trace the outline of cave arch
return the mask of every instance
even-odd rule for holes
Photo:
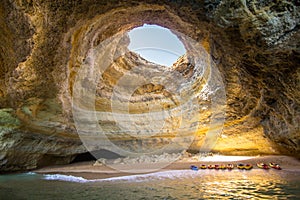
[[[279,7],[286,8],[286,2],[269,2],[269,4],[235,2],[236,10],[228,7],[229,0],[224,0],[220,3],[212,3],[200,1],[181,1],[177,2],[161,1],[142,1],[138,3],[133,1],[121,1],[117,3],[102,1],[77,1],[71,4],[61,0],[41,3],[22,1],[5,1],[0,6],[0,10],[4,10],[0,17],[1,38],[7,38],[7,33],[13,34],[2,47],[8,51],[0,51],[1,64],[5,65],[1,73],[0,90],[1,113],[0,124],[6,136],[1,138],[1,142],[12,144],[8,147],[1,147],[1,169],[14,170],[35,168],[42,155],[58,155],[62,157],[63,162],[69,162],[76,154],[87,152],[78,137],[73,121],[72,108],[73,87],[78,70],[83,63],[89,62],[86,58],[90,50],[114,34],[126,32],[145,23],[159,25],[188,36],[199,43],[207,51],[221,73],[226,89],[226,120],[223,133],[219,138],[214,151],[232,155],[243,154],[274,154],[281,153],[299,155],[300,106],[299,63],[299,7],[294,3],[289,3],[289,9],[275,10]],[[121,143],[143,145],[143,141],[125,140],[120,136],[113,138]],[[193,76],[193,67],[185,66],[179,69],[185,76]],[[149,87],[160,91],[164,90],[159,86],[149,84],[136,93],[142,94]],[[104,97],[102,102],[98,102],[97,106],[110,110]],[[189,148],[198,151],[200,139]],[[22,52],[14,62],[10,60],[17,52]],[[108,73],[104,81],[114,83]],[[106,122],[107,127],[115,127],[114,123]],[[103,96],[109,95],[104,86]],[[276,23],[267,19],[277,18]],[[132,108],[132,112],[136,112],[138,107]],[[266,18],[262,17],[261,13],[265,13]],[[7,20],[11,16],[15,20]],[[87,87],[91,83],[85,82]],[[43,151],[39,152],[42,145]],[[149,96],[143,96],[146,100]]]
[[[219,62],[224,52],[219,43],[222,38],[215,38],[213,28],[205,21],[198,21],[198,28],[185,21],[167,7],[159,5],[154,4],[150,5],[137,5],[133,10],[114,9],[102,15],[98,15],[91,19],[85,21],[84,25],[80,22],[65,36],[72,37],[63,41],[72,41],[73,46],[68,64],[69,75],[66,84],[69,91],[65,91],[66,95],[72,94],[72,90],[76,75],[79,66],[85,63],[91,64],[91,58],[86,60],[89,50],[98,46],[109,37],[121,32],[126,32],[145,23],[153,24],[157,24],[170,29],[174,32],[181,31],[188,36],[196,39],[199,43],[209,54],[213,58],[213,62]],[[263,129],[257,125],[260,122],[254,120],[250,115],[257,104],[260,94],[256,92],[256,88],[250,88],[251,92],[246,95],[242,89],[243,85],[238,85],[239,88],[235,88],[235,85],[226,85],[231,93],[227,93],[230,99],[233,98],[236,103],[231,107],[235,110],[240,110],[237,112],[232,112],[228,115],[228,119],[232,118],[226,128],[230,126],[228,133],[223,132],[222,137],[219,139],[220,143],[220,148],[216,147],[216,151],[221,151],[224,153],[245,154],[262,153],[276,153],[270,141],[264,137]],[[236,68],[232,70],[230,76],[233,76],[231,80],[228,80],[228,74],[225,69],[227,60],[217,65],[218,69],[222,72],[225,83],[231,82],[243,81],[238,78],[240,69]],[[198,136],[206,132],[199,129],[196,141],[192,144],[191,149],[196,151],[203,142],[203,138]],[[111,109],[108,100],[102,97],[98,104],[102,110],[108,111]],[[191,76],[195,73],[193,66],[188,64],[178,70]],[[240,124],[241,121],[251,121],[257,129],[249,131],[249,126]],[[109,72],[103,79],[104,82],[116,82]],[[236,134],[241,132],[247,129],[247,138],[239,137]],[[117,125],[109,121],[105,121],[108,127],[116,127]],[[189,45],[184,40],[181,35],[176,34],[185,45]],[[239,124],[238,129],[232,128],[231,124]],[[107,90],[102,96],[109,95]],[[242,138],[241,141],[236,142],[237,138]],[[233,54],[235,48],[234,47],[230,50]],[[127,143],[130,143],[130,139],[126,138]],[[249,102],[246,98],[254,99]],[[88,83],[86,87],[91,87]],[[106,88],[104,83],[102,87]],[[118,71],[116,67],[114,70]],[[245,101],[248,103],[241,103]]]

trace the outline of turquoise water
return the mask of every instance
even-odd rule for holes
[[[7,175],[0,176],[0,200],[37,199],[73,199],[71,200],[84,199],[154,199],[300,199],[300,171],[283,171],[254,169],[250,171],[242,171],[238,170],[228,171],[219,171],[205,170],[201,171],[183,170],[160,172],[143,175],[130,176],[100,180],[89,180],[79,177],[60,175],[41,175],[29,173],[25,174]]]

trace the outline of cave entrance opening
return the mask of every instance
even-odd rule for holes
[[[94,161],[98,160],[95,158],[113,159],[122,158],[122,156],[118,154],[108,150],[102,149],[98,150],[97,150],[89,152],[82,153],[77,155],[71,163],[85,162],[88,161]]]
[[[128,32],[130,43],[128,47],[129,50],[138,54],[143,58],[153,63],[168,67],[171,67],[178,59],[178,58],[186,53],[186,50],[183,44],[180,40],[171,30],[158,25],[154,25],[144,24],[143,26],[137,27],[133,29]]]

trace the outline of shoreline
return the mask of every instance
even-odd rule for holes
[[[281,166],[283,171],[285,170],[292,171],[300,171],[300,161],[294,157],[273,155],[275,156],[269,156],[243,157],[246,159],[231,161],[226,161],[235,156],[216,156],[211,157],[207,157],[207,161],[183,160],[179,160],[172,163],[138,163],[125,165],[117,164],[112,165],[114,168],[103,165],[101,166],[92,166],[96,161],[89,161],[69,164],[67,165],[60,165],[45,167],[36,170],[30,171],[40,174],[55,174],[70,175],[84,178],[89,180],[94,179],[104,179],[108,178],[135,175],[147,174],[155,172],[160,172],[174,170],[183,170],[190,169],[190,165],[194,165],[198,166],[202,164],[208,165],[211,164],[225,164],[225,165],[230,163],[235,165],[240,163],[253,165],[253,169],[260,169],[255,165],[261,162],[268,163],[272,162],[277,163]],[[126,169],[123,171],[119,171],[115,169]],[[214,170],[207,169],[203,169],[205,170],[216,171]],[[134,170],[127,170],[132,168]],[[238,170],[237,168],[232,170]],[[275,170],[274,168],[269,170]],[[160,166],[165,166],[161,168]]]

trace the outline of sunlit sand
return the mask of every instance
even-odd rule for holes
[[[199,161],[212,162],[228,162],[239,161],[251,159],[256,157],[254,156],[229,156],[219,155],[215,155],[213,156],[203,157],[201,158],[200,156]]]
[[[190,160],[179,160],[173,163],[165,164],[163,168],[159,168],[161,165],[161,163],[148,163],[122,164],[116,164],[112,167],[119,167],[125,169],[131,169],[131,171],[120,171],[115,168],[110,167],[105,165],[94,166],[95,161],[91,161],[71,164],[67,165],[60,165],[42,168],[34,171],[35,172],[43,174],[56,173],[68,175],[73,175],[83,177],[87,179],[101,179],[113,177],[117,177],[130,175],[134,174],[145,173],[148,171],[157,171],[184,170],[190,169],[190,165],[194,165],[207,164],[205,165],[214,164],[226,164],[230,163],[235,164],[243,163],[247,164],[251,164],[256,167],[256,163],[264,162],[265,163],[274,162],[280,164],[283,170],[288,170],[299,171],[300,167],[300,162],[295,158],[287,156],[227,156],[217,155],[211,156],[196,161],[193,156]]]

